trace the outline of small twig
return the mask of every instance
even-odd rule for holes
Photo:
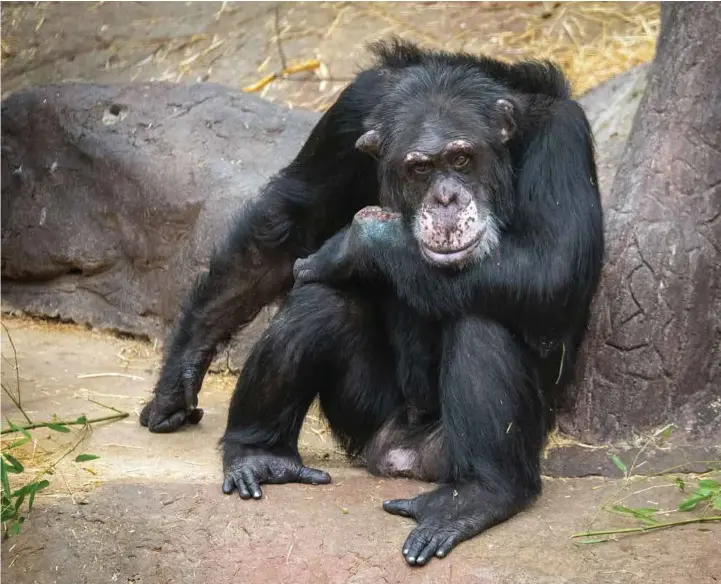
[[[291,553],[293,549],[294,544],[293,543],[291,544],[286,557],[286,563],[287,563],[290,557]]]
[[[281,68],[285,71],[287,68],[287,64],[284,52],[282,46],[280,26],[280,20],[279,9],[280,3],[276,3],[274,10],[274,16],[275,38],[281,64]]]
[[[142,377],[129,374],[112,372],[108,372],[106,373],[84,374],[77,375],[78,380],[79,379],[99,378],[106,377],[120,377],[127,378],[140,381],[145,379]]]
[[[287,67],[280,72],[272,73],[267,75],[257,82],[243,88],[243,91],[247,93],[251,93],[260,91],[266,88],[270,83],[279,78],[284,78],[295,73],[316,70],[320,65],[320,60],[312,59],[296,65],[291,65]]]
[[[214,15],[214,20],[217,21],[219,20],[227,5],[227,0],[223,0],[223,1],[219,10]]]
[[[9,428],[3,429],[0,433],[0,435],[10,434],[8,433],[18,432],[46,427],[56,426],[88,425],[101,422],[123,419],[129,416],[129,412],[121,412],[114,415],[91,419],[83,421],[76,420],[72,421],[62,421],[46,422],[29,424],[25,426],[19,426],[15,428]]]
[[[8,396],[16,407],[23,415],[30,424],[32,421],[20,405],[18,401],[8,388],[7,388],[5,384],[1,384],[3,390]]]
[[[571,538],[589,537],[627,533],[642,532],[682,525],[716,521],[721,521],[721,515],[710,517],[702,517],[691,519],[642,526],[636,527],[597,531],[590,531],[572,534]]]
[[[325,432],[325,430],[318,430],[314,428],[310,427],[310,430],[315,434],[325,443],[326,441],[325,437],[323,435]]]
[[[115,412],[119,414],[126,414],[127,416],[127,413],[123,411],[108,405],[102,403],[88,397],[88,401],[97,405]]]
[[[17,402],[13,401],[17,407],[23,414],[26,419],[27,419],[30,424],[32,422],[23,409],[21,403],[21,393],[20,386],[19,367],[17,353],[17,351],[9,331],[7,327],[4,323],[0,323],[4,329],[13,351],[14,359],[14,366],[16,378],[16,386],[18,395],[17,398]]]

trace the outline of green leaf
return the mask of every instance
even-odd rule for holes
[[[631,508],[619,505],[614,505],[613,510],[621,514],[628,515],[649,523],[660,523],[652,515],[658,511],[656,508]]]
[[[16,448],[24,445],[31,441],[31,437],[24,437],[19,440],[15,441],[4,447],[4,450],[12,450]]]
[[[609,456],[612,461],[623,474],[625,477],[627,474],[628,470],[626,464],[616,455],[614,454]]]
[[[25,495],[23,494],[17,498],[14,506],[16,511],[18,511],[24,500],[25,499]]]
[[[7,470],[8,473],[17,474],[21,474],[24,470],[24,466],[16,459],[8,453],[4,452],[3,455],[10,464]]]
[[[2,489],[4,496],[9,498],[11,496],[11,492],[7,470],[7,466],[5,462],[4,457],[0,457],[0,473],[2,484]]]
[[[76,463],[89,461],[97,459],[101,458],[100,457],[96,455],[90,454],[79,454],[75,459]]]
[[[62,424],[53,423],[49,423],[48,422],[47,427],[55,431],[63,433],[68,433],[71,431],[70,430],[66,425]]]
[[[36,491],[32,491],[29,496],[28,501],[28,512],[32,511]]]
[[[12,494],[13,497],[25,496],[30,494],[41,490],[45,488],[51,484],[46,480],[36,482],[32,482],[19,489]]]
[[[603,538],[596,538],[579,540],[578,539],[576,543],[581,544],[594,544],[603,543],[611,541],[611,539],[607,537]]]
[[[689,511],[693,509],[700,503],[711,498],[711,494],[705,494],[697,493],[687,498],[681,502],[678,508],[681,511]]]
[[[32,439],[32,437],[30,433],[27,429],[21,427],[8,420],[9,427],[13,430],[13,431],[22,433],[28,440]]]
[[[76,421],[77,424],[86,424],[87,422],[87,418],[85,415],[81,415],[83,416],[78,417]]]
[[[11,533],[16,536],[20,534],[21,528],[21,523],[14,523],[11,527]]]
[[[675,483],[681,491],[684,491],[685,487],[685,483],[684,482],[680,477],[676,477],[675,479]]]
[[[721,484],[715,480],[711,479],[701,479],[699,482],[699,488],[706,490],[721,490]]]
[[[721,495],[720,493],[715,499],[713,503],[713,507],[716,509],[721,510]]]
[[[5,522],[9,521],[16,517],[16,511],[12,505],[4,506],[3,505],[2,512],[0,517],[0,521]]]

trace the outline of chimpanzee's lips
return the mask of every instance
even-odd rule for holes
[[[420,245],[422,252],[431,263],[440,266],[451,266],[459,264],[466,260],[477,249],[481,242],[483,233],[480,233],[477,238],[465,247],[458,249],[452,249],[434,250],[422,243]]]

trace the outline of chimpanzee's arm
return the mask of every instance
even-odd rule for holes
[[[287,293],[293,285],[292,270],[293,262],[318,248],[321,243],[348,223],[357,210],[376,201],[378,188],[371,177],[375,176],[375,162],[355,147],[355,142],[364,130],[363,121],[379,98],[381,76],[374,70],[359,75],[317,124],[295,160],[270,180],[257,200],[253,201],[234,222],[230,233],[222,245],[213,255],[207,272],[200,277],[185,301],[173,332],[167,343],[162,369],[151,401],[140,414],[140,422],[154,432],[173,432],[188,422],[197,424],[203,412],[195,409],[202,381],[219,344],[228,341],[237,329],[249,323],[263,307]]]

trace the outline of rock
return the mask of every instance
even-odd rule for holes
[[[600,190],[605,200],[608,196],[629,136],[635,115],[646,88],[649,64],[643,64],[587,92],[578,100],[586,113],[593,131],[595,140]]]
[[[207,262],[211,248],[224,236],[230,218],[242,205],[257,194],[267,179],[295,156],[319,116],[311,112],[292,111],[217,85],[182,85],[160,83],[124,86],[72,84],[37,88],[11,96],[2,104],[2,247],[3,309],[88,324],[162,342],[179,309],[179,303]],[[266,309],[216,362],[216,366],[238,368],[248,348],[265,325],[273,309]]]

